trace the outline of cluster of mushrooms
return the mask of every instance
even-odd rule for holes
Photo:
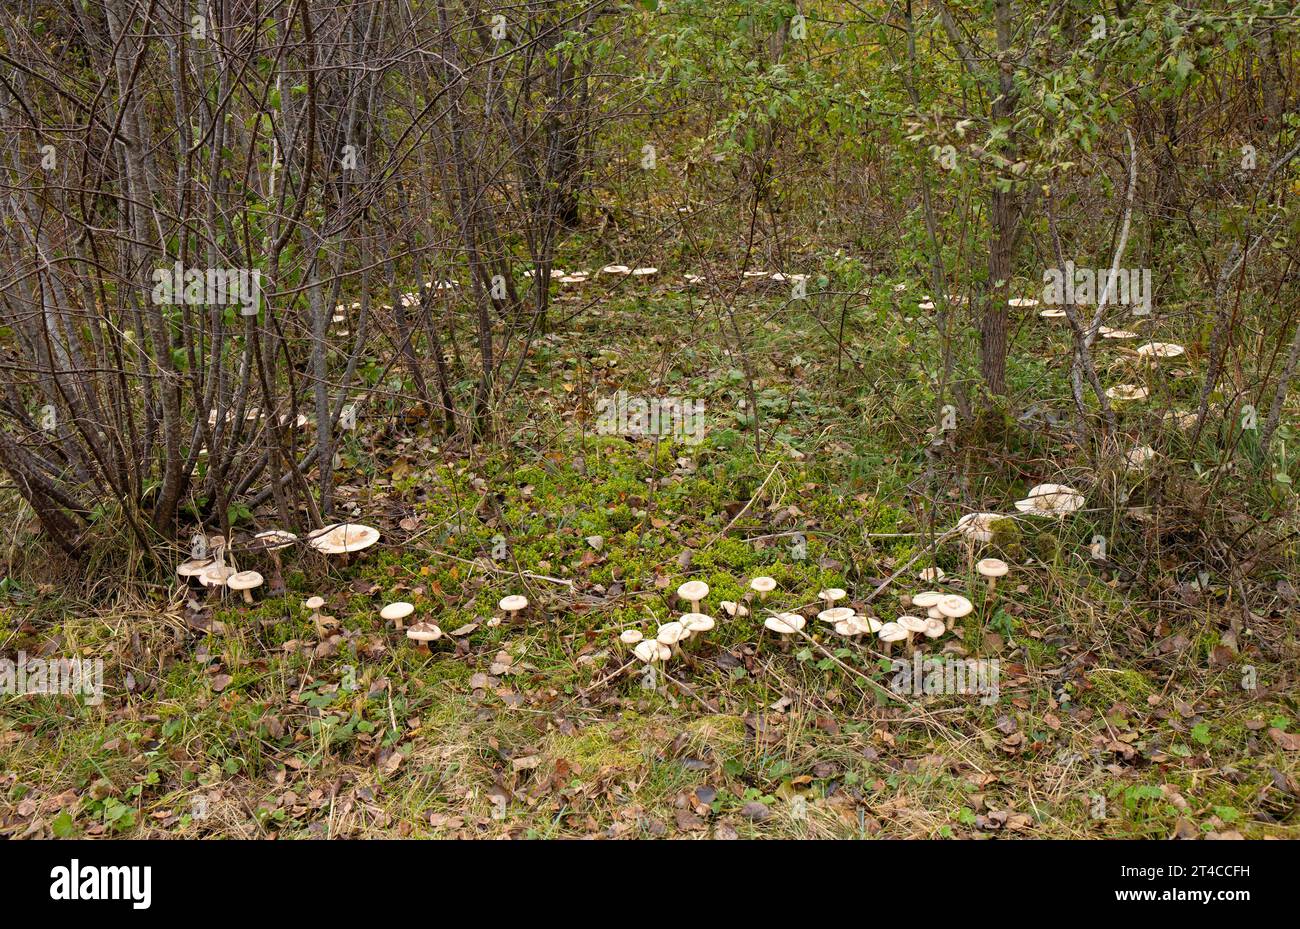
[[[248,605],[254,602],[252,592],[264,584],[265,579],[260,572],[253,570],[240,570],[235,563],[234,551],[222,534],[206,537],[206,556],[191,558],[178,565],[175,573],[185,582],[196,582],[205,588],[240,592]],[[369,547],[379,540],[380,532],[374,528],[360,523],[341,523],[328,526],[306,538],[307,544],[321,554],[328,556],[348,556]],[[247,553],[266,553],[272,562],[276,587],[282,587],[280,550],[299,542],[298,536],[285,530],[271,529],[254,534],[244,548]]]
[[[421,620],[406,628],[406,637],[428,653],[432,651],[432,643],[442,638],[443,633],[440,627],[431,621]],[[414,613],[415,607],[410,602],[398,601],[387,605],[379,612],[382,619],[396,622],[398,628],[402,629],[402,620]],[[522,595],[509,595],[500,600],[498,606],[505,618],[513,620],[520,613],[526,610],[529,605],[528,599]],[[494,616],[487,619],[486,626],[493,627],[500,625],[503,620],[503,616]],[[454,630],[453,635],[460,634]]]

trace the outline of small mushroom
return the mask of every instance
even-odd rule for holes
[[[943,616],[950,619],[958,619],[970,614],[974,608],[970,600],[960,595],[950,595],[943,598],[936,607]]]
[[[942,581],[946,575],[943,569],[936,566],[932,566],[921,570],[917,576],[919,580],[929,583],[936,583]]]
[[[432,651],[431,643],[441,638],[442,632],[438,626],[428,621],[421,621],[410,626],[405,632],[408,639],[421,644],[428,651]]]
[[[212,559],[205,558],[203,559],[191,559],[181,563],[176,570],[177,575],[181,578],[187,581],[193,578],[197,578],[209,567],[213,564]]]
[[[1002,514],[987,512],[966,514],[958,520],[957,527],[968,541],[984,543],[992,541],[994,535],[993,522],[1005,518]]]
[[[731,601],[721,601],[720,606],[728,615],[734,618],[739,617],[743,617],[749,615],[748,609],[742,604]]]
[[[661,660],[661,644],[655,640],[651,639],[646,639],[637,643],[633,649],[633,654],[641,661],[648,664]]]
[[[997,579],[1006,575],[1009,571],[1009,566],[1005,561],[995,558],[985,558],[976,563],[976,570],[982,576],[988,579],[988,589],[990,594],[994,591]]]
[[[910,634],[905,628],[896,622],[889,622],[882,625],[877,631],[877,637],[884,645],[885,655],[891,654],[893,643],[906,639],[910,639]]]
[[[700,602],[709,594],[709,586],[702,581],[694,580],[683,583],[677,590],[678,597],[691,603],[692,612],[700,612]]]
[[[824,601],[828,609],[833,607],[835,603],[848,595],[845,590],[838,588],[827,588],[822,590],[818,594],[818,598]]]
[[[766,628],[783,636],[793,635],[804,628],[806,621],[804,617],[796,613],[786,613],[773,614],[763,621]]]
[[[1103,339],[1122,340],[1129,340],[1139,338],[1139,334],[1128,330],[1120,329],[1113,329],[1103,326],[1098,330]]]
[[[1155,360],[1174,358],[1185,354],[1185,349],[1181,346],[1173,343],[1155,342],[1149,342],[1135,348],[1136,354],[1141,358],[1154,361]]]
[[[226,585],[229,589],[241,592],[245,603],[250,604],[254,602],[251,591],[263,584],[263,577],[258,571],[249,570],[232,573],[226,580]]]
[[[229,578],[237,572],[236,568],[219,563],[212,563],[199,574],[200,583],[206,587],[225,587]]]
[[[927,591],[913,595],[911,598],[912,605],[923,608],[931,608],[938,604],[945,595],[942,591]]]
[[[924,633],[929,620],[909,615],[897,617],[895,623],[907,632],[907,645],[908,655],[912,654],[914,647],[914,636],[919,633]]]
[[[776,588],[776,580],[768,576],[757,576],[752,579],[749,586],[753,590],[759,594],[760,601],[765,599],[766,595]]]
[[[398,629],[402,629],[402,620],[413,613],[415,608],[411,603],[403,601],[399,601],[385,605],[382,609],[379,615],[384,621],[394,621]]]
[[[924,635],[929,638],[939,638],[948,630],[942,619],[931,618],[926,620],[926,626],[924,630]]]
[[[501,610],[507,614],[507,618],[512,621],[517,620],[516,614],[526,609],[530,602],[522,595],[510,595],[501,599],[498,605]]]
[[[689,635],[711,631],[715,626],[715,620],[706,614],[695,612],[684,614],[679,621]]]
[[[849,620],[856,616],[856,611],[850,607],[834,607],[823,610],[817,614],[817,618],[822,621],[833,625],[834,624]]]
[[[1106,398],[1123,403],[1146,399],[1149,395],[1149,391],[1145,386],[1129,384],[1113,385],[1105,391]]]
[[[675,621],[670,621],[659,626],[655,637],[656,641],[665,645],[671,646],[688,637],[689,633],[681,622]]]
[[[1040,318],[1051,319],[1056,319],[1065,318],[1067,315],[1066,311],[1061,309],[1049,309],[1040,310],[1038,314]]]
[[[638,629],[627,629],[620,634],[619,638],[622,643],[628,645],[635,645],[643,640],[643,635]]]
[[[324,606],[326,601],[321,596],[313,596],[304,601],[304,605],[305,607],[314,611],[319,609]]]

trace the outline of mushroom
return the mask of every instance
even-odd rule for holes
[[[1185,349],[1181,346],[1173,343],[1149,342],[1137,347],[1135,351],[1139,357],[1150,360],[1168,359],[1184,355]]]
[[[438,626],[428,621],[421,621],[410,626],[405,632],[408,639],[419,643],[428,651],[432,651],[432,643],[442,637],[442,631]]]
[[[380,618],[386,621],[394,621],[398,629],[402,628],[402,620],[413,613],[415,608],[411,603],[403,601],[399,601],[385,605],[380,611]]]
[[[650,277],[656,275],[658,272],[658,268],[654,267],[637,267],[630,272],[633,277]]]
[[[621,275],[628,275],[632,270],[627,266],[619,264],[612,264],[605,266],[601,269],[602,273]]]
[[[741,604],[736,602],[723,600],[720,603],[721,608],[731,617],[743,617],[749,614],[748,609]]]
[[[1045,309],[1038,312],[1039,318],[1052,319],[1057,319],[1066,317],[1067,315],[1066,311],[1059,309]]]
[[[191,559],[181,563],[176,570],[177,575],[187,581],[192,578],[199,577],[203,572],[207,568],[213,564],[212,559],[205,558],[203,559]]]
[[[892,652],[892,643],[910,638],[909,632],[897,622],[889,622],[882,625],[877,631],[877,635],[880,641],[884,643],[884,649],[886,656]]]
[[[631,645],[635,645],[643,640],[643,635],[638,629],[627,629],[622,632],[619,637],[620,641],[624,644]]]
[[[1015,308],[1031,308],[1039,305],[1039,300],[1032,298],[1017,298],[1008,299],[1008,306]]]
[[[647,664],[661,660],[660,643],[652,639],[648,639],[638,642],[633,649],[633,652],[636,657]]]
[[[1129,402],[1146,399],[1150,391],[1142,385],[1122,384],[1110,387],[1105,392],[1108,399],[1123,402]]]
[[[851,607],[834,607],[823,610],[817,614],[817,618],[822,621],[831,624],[835,624],[847,621],[856,616],[856,611]]]
[[[907,633],[907,645],[908,655],[912,654],[914,647],[914,635],[920,633],[924,633],[927,623],[931,620],[909,615],[897,617],[895,623]]]
[[[706,632],[715,628],[715,620],[706,614],[695,612],[684,614],[679,621],[689,635]]]
[[[297,537],[294,533],[277,529],[272,529],[257,533],[253,537],[253,550],[268,551],[275,569],[271,582],[271,592],[283,592],[282,567],[279,550],[288,546],[297,541]]]
[[[827,608],[832,608],[835,602],[844,598],[847,594],[845,590],[838,588],[827,588],[822,590],[818,594],[818,598],[826,602]]]
[[[930,608],[936,606],[945,595],[942,591],[926,591],[921,593],[913,595],[911,598],[912,605],[923,608]]]
[[[319,596],[313,596],[304,602],[305,607],[314,611],[319,609],[325,605],[325,599]]]
[[[1120,329],[1113,329],[1106,327],[1101,327],[1099,331],[1102,338],[1116,340],[1127,340],[1139,338],[1139,334],[1128,330]]]
[[[834,628],[837,634],[847,637],[854,637],[872,631],[867,617],[856,614],[844,620],[835,623]]]
[[[919,580],[929,583],[934,583],[942,581],[945,576],[943,569],[936,566],[932,566],[921,570],[917,576]]]
[[[931,618],[926,620],[926,626],[924,630],[924,635],[929,638],[939,638],[948,630],[945,624],[941,619],[935,618]]]
[[[250,570],[231,573],[226,580],[226,585],[229,589],[241,592],[245,603],[252,605],[254,601],[251,591],[263,585],[263,577],[259,572]]]
[[[958,520],[957,528],[970,543],[978,542],[984,543],[992,541],[994,535],[993,522],[1005,518],[1002,514],[987,512],[970,513],[963,516]]]
[[[753,590],[759,594],[760,601],[765,599],[767,593],[771,592],[776,586],[776,581],[772,578],[768,576],[757,576],[752,579],[749,586]]]
[[[804,628],[806,621],[804,617],[796,613],[786,613],[772,614],[763,621],[766,628],[783,636],[793,635]]]
[[[689,637],[690,633],[680,621],[670,621],[659,626],[655,637],[656,641],[665,645],[671,646]]]
[[[693,612],[700,612],[700,602],[709,594],[709,586],[702,581],[694,580],[683,583],[677,590],[678,597],[691,603]]]
[[[325,555],[342,555],[346,556],[369,547],[376,543],[380,537],[379,531],[372,527],[357,523],[341,523],[328,526],[309,537],[308,542],[311,547]]]
[[[1082,493],[1069,486],[1049,483],[1037,485],[1030,489],[1026,498],[1015,502],[1016,508],[1022,512],[1033,515],[1053,517],[1062,517],[1078,510],[1083,506],[1084,498]]]
[[[525,596],[521,595],[508,595],[500,600],[498,605],[501,610],[507,614],[507,618],[513,622],[517,619],[516,614],[528,608],[529,602]]]
[[[204,569],[198,576],[201,584],[205,587],[225,587],[229,578],[238,572],[236,568],[216,562]]]
[[[943,616],[949,619],[958,619],[970,614],[974,608],[970,600],[963,596],[957,595],[950,595],[943,598],[936,607]]]
[[[1136,446],[1126,454],[1126,463],[1130,469],[1142,469],[1155,457],[1156,453],[1152,447],[1148,446]]]
[[[997,579],[1006,575],[1009,571],[1009,566],[1005,561],[995,558],[985,558],[976,563],[976,570],[982,576],[988,579],[988,590],[990,594],[994,591]]]

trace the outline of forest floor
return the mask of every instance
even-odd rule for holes
[[[491,445],[451,449],[396,400],[370,403],[342,452],[338,495],[384,538],[345,565],[308,551],[285,553],[286,595],[188,604],[185,592],[128,563],[95,584],[56,559],[15,561],[0,593],[0,653],[103,658],[105,694],[97,705],[65,696],[0,695],[0,836],[457,837],[1300,837],[1300,764],[1294,547],[1264,564],[1248,611],[1229,585],[1180,574],[1178,554],[1152,560],[1150,522],[1112,502],[1115,485],[1141,497],[1161,469],[1089,479],[1070,440],[1045,421],[980,422],[937,435],[930,384],[939,340],[906,319],[898,292],[846,320],[844,353],[835,351],[841,319],[757,289],[749,299],[768,314],[740,354],[729,351],[731,323],[687,293],[629,286],[538,341],[501,421],[522,424]],[[1086,508],[1064,519],[1014,519],[985,550],[1013,566],[991,594],[958,540],[937,545],[944,589],[970,597],[976,608],[928,652],[1000,663],[997,696],[883,694],[895,675],[874,641],[841,639],[814,618],[792,642],[763,629],[765,609],[813,611],[822,587],[841,586],[859,606],[888,577],[902,571],[869,605],[882,620],[907,612],[899,597],[936,586],[917,580],[929,544],[969,511],[1001,511],[1042,480],[1092,487]],[[700,443],[598,434],[593,400],[620,392],[703,400],[709,421]],[[684,609],[674,591],[688,578],[710,585],[703,609],[718,620],[649,681],[617,636],[632,627],[649,634]],[[1034,318],[1020,332],[1013,389],[1049,396],[1068,415],[1066,336]],[[405,599],[446,634],[425,653],[377,611]],[[492,624],[500,597],[521,592],[531,601],[523,617]],[[764,447],[756,452],[746,367],[752,372]],[[770,574],[778,586],[761,604],[747,588],[751,577]],[[731,619],[718,603],[748,599],[752,616]],[[1107,558],[1088,557],[1095,535],[1108,537]],[[1107,366],[1122,367],[1132,346],[1115,346]],[[1159,385],[1176,399],[1183,383],[1171,377]],[[557,321],[579,304],[560,300]]]

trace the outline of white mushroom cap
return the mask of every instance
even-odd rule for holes
[[[283,548],[297,541],[297,536],[293,533],[283,530],[273,529],[257,533],[253,537],[254,541],[260,543],[259,548],[263,550],[271,550]]]
[[[764,621],[765,628],[783,635],[790,635],[804,628],[806,621],[804,617],[795,613],[781,613],[767,617]]]
[[[890,622],[882,625],[877,632],[878,637],[883,641],[888,642],[893,642],[900,641],[907,638],[910,635],[907,629],[895,622]]]
[[[817,618],[822,621],[833,624],[846,621],[852,618],[856,615],[856,611],[850,607],[837,607],[824,610],[817,614]]]
[[[231,574],[226,580],[226,586],[230,589],[238,591],[254,589],[263,585],[263,577],[258,571],[248,570]]]
[[[899,616],[894,623],[910,633],[924,632],[928,621],[929,620],[910,615]]]
[[[314,596],[304,601],[304,606],[309,609],[316,610],[324,606],[325,602],[324,598],[318,596]]]
[[[1066,311],[1062,309],[1052,309],[1050,308],[1039,311],[1039,317],[1042,318],[1052,319],[1065,318],[1067,315]]]
[[[990,578],[995,578],[1005,576],[1009,571],[1009,566],[1005,561],[995,558],[985,558],[977,562],[975,567],[978,573],[982,576]]]
[[[924,630],[923,631],[926,637],[931,638],[937,638],[942,636],[947,630],[945,623],[939,619],[928,619]]]
[[[501,599],[498,605],[502,611],[511,613],[520,611],[524,609],[528,606],[529,602],[523,595],[510,595]]]
[[[703,600],[709,594],[709,587],[705,582],[697,580],[684,582],[677,590],[677,594],[679,598],[692,602],[697,602]]]
[[[1173,343],[1149,342],[1137,347],[1135,351],[1139,357],[1153,359],[1163,359],[1177,357],[1183,355],[1186,350],[1181,346]]]
[[[435,641],[442,637],[442,630],[436,625],[427,621],[423,621],[414,624],[406,629],[406,638],[416,641],[426,642]]]
[[[752,579],[749,586],[755,591],[761,593],[766,593],[772,591],[776,586],[776,581],[772,578],[768,576],[757,576]]]
[[[743,617],[749,614],[748,609],[741,604],[731,601],[721,601],[720,606],[727,614],[733,617]]]
[[[628,645],[635,645],[643,640],[643,635],[638,629],[627,629],[622,632],[619,637],[621,642]]]
[[[403,601],[399,601],[388,604],[382,608],[379,615],[383,620],[400,620],[412,614],[415,608],[411,603]]]
[[[1032,298],[1011,298],[1007,301],[1009,306],[1017,308],[1034,307],[1039,305],[1039,300]]]
[[[659,626],[656,635],[656,641],[666,645],[671,645],[676,643],[689,636],[689,633],[681,622],[675,621],[670,621]]]
[[[1126,454],[1126,462],[1129,467],[1135,469],[1142,468],[1147,464],[1155,457],[1156,453],[1152,447],[1148,446],[1136,446]]]
[[[229,578],[237,572],[235,568],[221,564],[212,564],[203,570],[198,576],[201,583],[205,586],[225,586]]]
[[[1037,485],[1030,489],[1026,498],[1015,502],[1018,510],[1033,515],[1060,517],[1074,512],[1084,505],[1084,495],[1070,486],[1049,483]]]
[[[178,576],[186,578],[198,576],[202,574],[204,570],[213,564],[212,559],[190,559],[178,565],[176,572]]]
[[[1139,338],[1139,334],[1128,330],[1118,329],[1110,329],[1106,327],[1101,327],[1099,331],[1102,337],[1106,339],[1134,339]]]
[[[712,630],[715,626],[715,621],[712,617],[702,613],[691,612],[685,614],[680,618],[680,622],[687,632],[692,634]]]
[[[658,268],[652,267],[638,267],[631,271],[632,276],[637,277],[645,277],[652,276],[658,273]]]
[[[1108,399],[1120,401],[1133,401],[1145,399],[1149,396],[1149,391],[1145,386],[1129,384],[1123,384],[1110,387],[1105,392]]]
[[[913,605],[924,608],[933,607],[946,595],[940,591],[925,591],[912,596],[911,601]]]
[[[372,527],[357,523],[343,523],[331,525],[309,538],[309,544],[319,552],[329,555],[344,554],[362,550],[369,547],[379,540],[380,534],[378,530]]]
[[[943,569],[936,566],[932,566],[921,570],[917,576],[919,580],[931,583],[941,581],[945,576]]]
[[[643,662],[649,663],[661,660],[660,644],[656,640],[646,639],[636,644],[633,650],[634,655]]]
[[[958,520],[957,527],[967,539],[977,542],[987,542],[992,540],[994,536],[992,525],[995,521],[1005,518],[1002,514],[987,512],[966,514]]]
[[[959,595],[948,595],[936,607],[945,616],[949,618],[960,618],[970,614],[973,610],[973,605],[969,599]]]
[[[885,624],[874,616],[859,616],[857,618],[863,626],[864,624],[868,630],[873,633],[878,633]]]
[[[602,267],[601,272],[609,274],[616,274],[625,275],[630,273],[631,269],[627,266],[619,264],[612,264]]]
[[[835,623],[834,627],[837,634],[848,637],[858,636],[866,633],[871,630],[866,617],[856,615],[847,619]]]
[[[943,614],[937,606],[928,608],[927,613],[927,617],[931,619],[943,619]]]
[[[847,596],[847,592],[839,588],[826,588],[818,593],[818,599],[824,600],[830,603],[833,603]]]

